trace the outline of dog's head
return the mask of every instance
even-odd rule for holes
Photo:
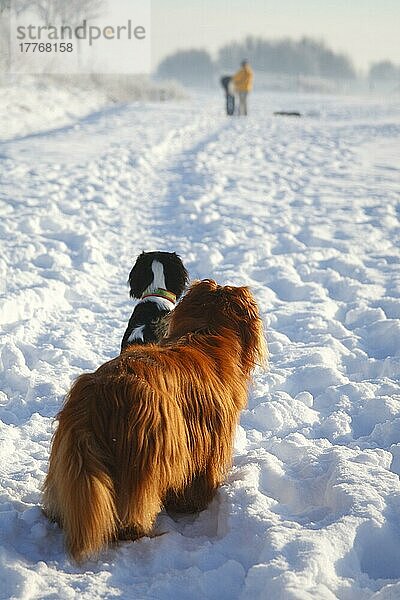
[[[239,339],[242,347],[242,363],[244,370],[249,371],[257,364],[264,363],[267,353],[261,318],[255,299],[247,287],[220,286],[213,280],[207,279],[193,283],[189,290],[170,316],[168,336],[176,338],[191,332],[205,332],[219,334],[225,330],[233,331]]]
[[[176,295],[177,299],[181,296],[188,282],[188,273],[184,266],[180,257],[174,252],[142,252],[138,257],[129,275],[130,295],[132,297],[140,299],[145,291],[153,291],[158,288],[166,289]]]

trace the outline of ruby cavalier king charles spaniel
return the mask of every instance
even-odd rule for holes
[[[158,344],[131,345],[119,356],[101,366],[93,373],[81,375],[74,383],[58,416],[58,426],[53,439],[48,473],[44,486],[44,508],[47,515],[64,529],[67,550],[75,561],[80,562],[98,554],[102,548],[119,539],[134,539],[151,534],[155,520],[162,507],[174,512],[197,512],[209,505],[231,464],[234,435],[240,412],[246,406],[250,376],[254,367],[267,357],[258,305],[247,287],[220,286],[211,279],[194,283],[169,317],[167,336]]]

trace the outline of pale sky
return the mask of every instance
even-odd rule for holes
[[[163,57],[178,49],[191,48],[204,48],[214,53],[221,46],[233,40],[241,40],[249,34],[271,39],[288,36],[297,39],[305,35],[324,40],[333,50],[346,53],[352,58],[358,70],[367,70],[371,62],[388,59],[400,65],[400,0],[152,0],[152,61],[154,69]]]

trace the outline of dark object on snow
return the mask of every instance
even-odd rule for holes
[[[302,116],[300,112],[294,111],[277,111],[273,113],[276,116],[289,116],[300,117]]]
[[[232,79],[232,76],[223,76],[220,80],[221,84],[225,91],[226,99],[226,113],[230,116],[234,114],[235,106],[235,99],[234,95],[230,93],[229,89],[229,85]]]
[[[128,346],[136,344],[159,343],[166,333],[166,325],[165,318],[174,307],[176,301],[182,294],[188,281],[188,273],[177,253],[163,252],[143,252],[138,257],[129,275],[130,296],[139,300],[131,316],[121,344],[121,352]]]
[[[227,115],[231,116],[234,114],[235,108],[235,99],[234,95],[230,94],[227,94],[226,97],[226,109]]]

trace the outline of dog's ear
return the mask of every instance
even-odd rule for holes
[[[168,254],[165,258],[164,266],[165,276],[165,280],[167,289],[175,293],[178,298],[181,296],[189,280],[189,275],[179,255],[174,252]]]
[[[228,286],[223,286],[220,291],[221,296],[225,298],[226,302],[230,307],[238,316],[248,318],[258,318],[259,313],[257,304],[251,292],[247,286],[238,287]]]
[[[243,348],[242,359],[244,368],[249,371],[256,365],[265,365],[268,357],[268,353],[265,339],[263,331],[263,325],[259,313],[259,309],[254,297],[248,287],[236,287],[226,286],[220,289],[220,294],[224,307],[225,315],[235,324],[241,339]]]
[[[153,280],[154,275],[151,268],[152,258],[149,253],[142,252],[138,257],[129,275],[128,283],[130,287],[130,295],[131,297],[140,299],[145,289],[150,285]]]

